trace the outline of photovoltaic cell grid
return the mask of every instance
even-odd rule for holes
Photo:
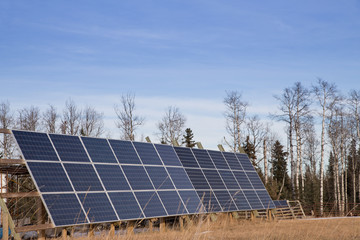
[[[57,226],[64,226],[88,223],[106,222],[199,213],[273,208],[275,207],[265,188],[246,155],[207,150],[176,147],[165,145],[106,139],[50,134],[13,130],[13,134],[26,161],[27,166],[39,191],[53,223]]]

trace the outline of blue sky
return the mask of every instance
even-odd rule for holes
[[[145,126],[139,130],[139,134],[149,135],[155,139],[156,125],[168,105],[176,105],[187,116],[188,124],[205,147],[215,148],[225,134],[224,107],[222,103],[226,90],[239,90],[250,104],[249,112],[263,116],[276,110],[276,103],[273,96],[298,80],[308,87],[319,77],[337,84],[343,92],[359,88],[360,64],[360,1],[351,0],[347,1],[239,1],[196,0],[190,1],[89,1],[18,1],[2,0],[0,4],[0,101],[9,100],[14,109],[35,104],[43,109],[49,104],[55,104],[59,110],[63,107],[65,100],[71,97],[80,105],[92,105],[105,114],[107,127],[113,137],[119,136],[114,127],[114,114],[113,107],[122,93],[133,92],[137,95],[139,113],[147,118]]]

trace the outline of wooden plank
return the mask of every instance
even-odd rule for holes
[[[160,218],[160,232],[165,232],[166,231],[165,218]]]
[[[50,223],[51,224],[42,224],[26,226],[19,227],[15,227],[15,230],[18,232],[23,232],[34,231],[50,229],[55,228],[55,226],[54,225]]]
[[[2,239],[4,240],[8,240],[9,230],[9,213],[7,212],[3,212],[2,215],[3,220],[2,218],[3,232],[3,237]]]
[[[112,223],[110,226],[109,236],[112,237],[114,237],[115,233],[115,225]]]
[[[67,240],[67,229],[65,228],[63,229],[62,230],[62,238],[63,240]]]
[[[33,191],[35,192],[23,192],[7,193],[0,193],[0,197],[3,198],[16,198],[33,197],[38,197],[40,196],[39,192],[37,192]]]
[[[3,165],[11,165],[16,164],[25,165],[25,161],[22,159],[0,159],[0,164]]]
[[[0,128],[0,133],[7,134],[11,134],[11,130],[2,128]]]
[[[2,214],[8,213],[8,225],[10,228],[12,234],[15,240],[19,240],[21,239],[19,234],[15,229],[15,225],[12,218],[9,213],[8,209],[5,202],[1,197],[0,200],[0,207],[2,211]]]

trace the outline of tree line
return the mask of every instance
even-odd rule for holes
[[[249,103],[243,99],[242,94],[237,91],[227,91],[224,98],[224,118],[226,122],[226,132],[220,141],[232,151],[247,153],[273,199],[298,199],[307,205],[318,204],[320,213],[323,213],[326,203],[333,203],[337,210],[345,215],[352,204],[360,203],[360,149],[359,145],[360,131],[359,109],[360,105],[360,91],[352,90],[346,94],[342,94],[335,84],[319,79],[311,87],[305,87],[299,81],[286,88],[278,95],[274,96],[278,104],[278,108],[270,110],[268,116],[262,117],[248,113]],[[26,130],[99,137],[105,135],[104,114],[89,105],[81,109],[73,100],[69,99],[65,102],[65,108],[60,112],[52,104],[43,112],[36,106],[26,107],[13,112],[8,101],[0,101],[0,128],[14,128]],[[156,126],[159,142],[173,145],[177,143],[191,148],[196,145],[192,129],[186,127],[186,118],[177,106],[169,106]],[[128,140],[139,140],[138,131],[147,119],[137,111],[135,94],[128,93],[121,96],[119,103],[114,105],[114,112],[116,116],[115,126],[119,129],[121,139]],[[13,141],[7,134],[0,139],[0,157],[11,157],[14,153],[14,146]],[[285,124],[284,132],[287,139],[282,139],[273,126],[273,122],[281,122]]]

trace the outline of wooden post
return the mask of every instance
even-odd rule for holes
[[[135,221],[128,221],[127,224],[127,228],[126,226],[127,230],[127,235],[130,235],[134,233]]]
[[[37,214],[37,218],[38,224],[45,224],[45,211],[44,207],[40,198],[38,198],[37,201],[37,207],[38,209]],[[38,233],[38,240],[45,240],[45,230],[39,230]]]
[[[163,217],[161,218],[160,219],[160,232],[165,232],[166,230],[165,218]]]
[[[149,219],[148,222],[149,228],[149,232],[152,232],[153,230],[153,225],[154,219]]]
[[[94,225],[91,224],[89,227],[88,236],[90,238],[94,236]]]
[[[62,230],[62,238],[63,240],[67,240],[67,230],[68,229],[64,228]]]
[[[115,225],[112,223],[110,226],[109,236],[112,237],[115,235]]]
[[[3,233],[3,237],[2,239],[4,240],[8,240],[9,230],[8,232],[9,226],[9,213],[4,211],[2,213]]]
[[[184,228],[184,220],[183,216],[180,216],[179,219],[179,224],[180,230],[181,232]]]
[[[250,217],[251,221],[254,221],[255,219],[255,215],[254,211],[251,211],[250,213]]]

